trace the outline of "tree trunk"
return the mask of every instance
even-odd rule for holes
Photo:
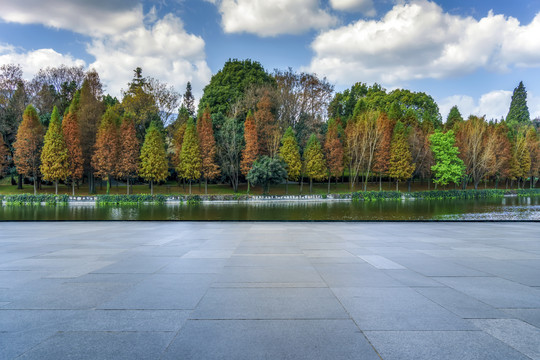
[[[75,196],[75,181],[76,180],[72,179],[72,196]]]
[[[311,195],[312,193],[312,179],[310,176],[310,191],[309,189]]]
[[[55,182],[55,195],[58,195],[58,179],[56,179]]]
[[[129,189],[130,191],[129,186],[129,177],[126,178],[126,184],[127,188],[126,192],[128,196],[130,192]]]
[[[382,173],[380,173],[379,176],[379,191],[382,191]]]
[[[299,181],[300,185],[300,195],[302,194],[303,188],[303,176],[300,176],[300,183]]]
[[[34,195],[37,195],[37,178],[38,177],[34,176]]]
[[[286,195],[288,195],[288,179],[286,179]],[[248,181],[248,185],[249,187],[249,183]]]
[[[153,180],[150,180],[151,195],[153,196],[154,192],[153,185]]]
[[[248,179],[247,184],[247,194],[249,194],[250,190],[250,182]]]
[[[23,189],[23,178],[22,174],[18,174],[18,180],[17,189]]]
[[[189,193],[191,196],[192,192],[192,183],[190,178],[189,183]]]
[[[411,192],[411,179],[409,179],[408,182],[408,192]]]
[[[331,178],[332,177],[328,176],[328,188],[327,193],[330,194],[330,186]]]
[[[208,182],[208,178],[205,178],[205,194],[208,194],[207,189]]]
[[[399,191],[399,186],[398,188],[399,180],[396,180],[396,191]]]

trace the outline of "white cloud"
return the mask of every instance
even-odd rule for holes
[[[439,102],[439,107],[442,115],[445,120],[451,108],[456,104],[463,118],[467,119],[469,115],[485,116],[487,120],[505,118],[508,112],[511,100],[512,91],[502,90],[497,90],[481,95],[477,101],[472,96],[462,95],[456,95],[448,97]]]
[[[155,7],[144,15],[142,5],[129,0],[110,1],[106,0],[89,1],[85,0],[20,0],[1,5],[0,20],[25,24],[35,23],[50,27],[64,29],[91,36],[85,50],[96,59],[89,67],[97,70],[106,87],[106,91],[116,96],[120,95],[120,89],[125,88],[133,76],[133,68],[142,67],[144,76],[151,76],[171,85],[181,92],[185,89],[187,81],[191,81],[195,95],[200,97],[204,85],[210,80],[211,72],[206,62],[205,43],[202,37],[186,33],[181,19],[171,14],[158,19]],[[2,62],[13,62],[22,64],[25,74],[34,74],[40,67],[77,64],[85,64],[82,60],[75,59],[69,55],[62,55],[51,49],[42,49],[26,52],[4,46],[1,50]]]
[[[98,71],[102,78],[107,80],[110,87],[109,92],[118,94],[120,88],[126,88],[127,82],[133,77],[133,70],[139,65],[143,70],[143,74],[157,78],[169,84],[174,85],[177,90],[183,92],[187,81],[191,81],[193,87],[197,94],[201,94],[203,86],[210,80],[211,72],[206,62],[206,58],[204,49],[205,43],[202,38],[185,32],[181,20],[170,13],[150,27],[140,26],[118,35],[94,39],[87,47],[87,52],[95,57],[96,61],[90,65]]]
[[[333,16],[327,11],[320,8],[318,0],[206,0],[218,6],[222,19],[222,27],[226,33],[250,33],[262,36],[274,36],[282,34],[297,34],[302,33],[311,29],[318,29],[325,28],[337,24],[337,18]]]
[[[446,13],[436,3],[425,0],[413,0],[409,2],[400,2],[379,20],[359,20],[351,24],[323,32],[315,38],[312,44],[315,55],[307,69],[325,76],[339,84],[350,83],[352,78],[366,82],[380,82],[390,85],[413,79],[432,78],[442,78],[467,74],[481,68],[493,71],[504,71],[513,66],[540,66],[540,13],[528,26],[521,25],[517,19],[500,15],[495,15],[491,12],[479,20]]]
[[[24,71],[23,76],[29,81],[41,68],[51,67],[55,67],[60,64],[64,64],[68,66],[86,66],[85,62],[68,54],[66,55],[61,54],[52,49],[41,49],[29,51],[18,49],[10,45],[0,45],[0,64],[8,64],[12,63],[21,65]]]
[[[65,29],[91,36],[110,35],[118,33],[137,25],[143,21],[142,4],[134,5],[133,1],[127,0],[90,0],[18,0],[16,1],[2,1],[2,11],[0,11],[0,17],[3,21],[24,24],[40,24],[59,29]]]
[[[373,0],[330,0],[330,3],[333,9],[341,11],[361,12],[367,16],[376,16],[376,9],[375,11]]]

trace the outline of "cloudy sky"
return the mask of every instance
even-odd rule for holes
[[[132,77],[132,70],[138,66],[143,67],[143,73],[171,84],[183,93],[187,81],[191,81],[195,92],[199,96],[213,73],[217,72],[229,58],[258,60],[269,71],[291,67],[295,70],[313,72],[326,77],[341,91],[356,82],[379,83],[388,89],[401,88],[427,92],[437,100],[444,118],[452,105],[457,104],[464,115],[475,114],[497,119],[506,115],[512,91],[522,79],[528,91],[529,108],[533,117],[540,116],[540,1],[533,0],[206,0],[0,0],[0,63],[20,63],[23,67],[26,78],[31,78],[42,66],[81,65],[97,69],[108,92],[116,96]]]

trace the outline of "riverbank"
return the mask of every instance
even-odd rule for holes
[[[195,204],[203,202],[262,202],[275,201],[279,202],[288,201],[369,201],[392,200],[415,200],[420,199],[425,200],[448,199],[475,199],[505,197],[533,197],[540,196],[540,189],[500,190],[488,189],[486,190],[439,190],[408,192],[390,191],[363,191],[344,194],[300,195],[253,195],[241,194],[219,195],[187,195],[183,194],[171,195],[158,194],[154,195],[145,194],[131,195],[107,195],[85,196],[19,194],[20,195],[0,195],[0,204],[5,205],[17,206],[32,205],[57,205],[82,203],[100,205],[124,205],[176,203]]]

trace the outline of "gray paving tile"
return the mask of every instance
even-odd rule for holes
[[[154,359],[159,358],[173,338],[175,334],[174,332],[61,332],[42,342],[19,357],[21,359],[125,359]]]
[[[326,288],[212,288],[206,294],[191,316],[192,319],[326,319],[349,318],[341,305],[331,291]]]
[[[98,309],[140,309],[185,310],[194,309],[211,284],[214,279],[214,275],[210,274],[154,274],[134,286],[128,290],[118,294],[111,300],[100,305]]]
[[[478,360],[531,360],[526,356],[482,331],[366,331],[366,336],[384,360],[453,360],[457,359]]]
[[[367,287],[404,286],[403,284],[387,275],[381,270],[374,269],[372,266],[365,263],[354,263],[352,264],[315,264],[315,267],[327,284],[331,287]]]
[[[413,290],[408,288],[334,288],[334,292],[340,301],[362,330],[470,330],[475,328],[469,323],[442,307],[427,299]]]
[[[166,266],[160,269],[157,273],[189,274],[210,274],[221,273],[224,267],[228,262],[224,259],[213,259],[191,258],[183,258],[181,259],[176,259],[172,261]]]
[[[506,313],[476,299],[450,288],[432,287],[428,288],[416,288],[415,290],[421,294],[462,318],[505,318],[510,316]]]
[[[38,330],[34,330],[14,332],[0,332],[0,350],[1,348],[0,358],[5,359],[13,359],[41,343],[56,334],[56,330],[52,329],[40,329]]]
[[[540,308],[540,290],[503,279],[495,277],[444,277],[435,279],[444,284],[492,306],[498,308]]]
[[[431,278],[413,271],[405,269],[406,270],[386,270],[382,272],[391,277],[404,285],[412,287],[440,287],[444,285],[436,281]]]
[[[368,263],[378,269],[385,270],[397,270],[406,269],[401,265],[396,263],[382,256],[378,255],[359,255],[357,256]]]
[[[500,309],[512,317],[519,319],[539,328],[540,328],[540,308],[536,308],[534,309]]]
[[[313,267],[272,267],[268,266],[266,267],[249,267],[247,270],[246,267],[225,267],[220,275],[218,276],[216,281],[221,283],[225,282],[240,283],[244,282],[249,283],[259,282],[266,283],[310,283],[321,283],[324,281]]]
[[[171,344],[163,358],[168,359],[235,359],[239,360],[270,359],[327,359],[331,360],[350,359],[379,359],[374,350],[350,320],[250,320],[238,321],[232,320],[220,321],[207,320],[203,321],[189,321]]]
[[[540,328],[535,327],[520,320],[514,319],[476,319],[470,321],[476,326],[492,336],[498,339],[528,356],[532,359],[536,360],[540,359]]]

